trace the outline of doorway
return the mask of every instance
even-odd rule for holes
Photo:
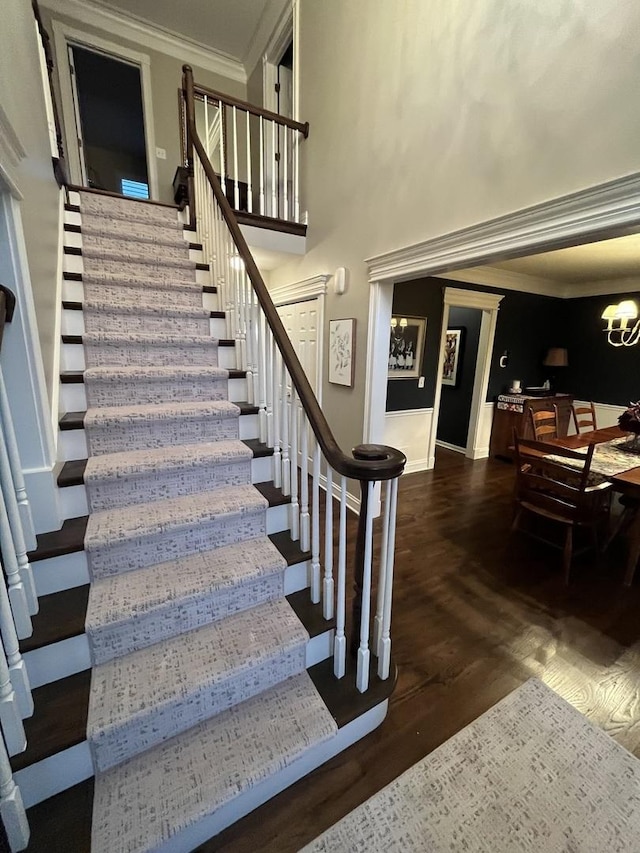
[[[79,32],[54,19],[53,24],[65,132],[71,177],[74,184],[138,198],[157,199],[157,174],[151,93],[149,57],[92,35]]]

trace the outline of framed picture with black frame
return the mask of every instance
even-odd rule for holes
[[[461,374],[462,362],[464,354],[464,341],[466,330],[462,325],[458,327],[448,327],[446,333],[442,377],[442,384],[448,386],[457,387]]]
[[[420,376],[425,344],[426,330],[426,318],[393,315],[391,322],[388,367],[388,379],[401,379],[416,378]]]

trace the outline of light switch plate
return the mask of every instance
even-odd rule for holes
[[[419,389],[423,389],[425,384],[425,378],[424,376],[420,376],[418,382],[418,387]]]
[[[165,160],[167,159],[166,150],[162,148],[158,147],[156,147],[156,158]]]

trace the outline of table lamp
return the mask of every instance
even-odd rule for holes
[[[568,367],[568,352],[566,348],[556,347],[552,347],[548,349],[543,362],[544,367],[551,368]],[[552,394],[556,392],[556,381],[555,372],[550,374],[550,382]]]

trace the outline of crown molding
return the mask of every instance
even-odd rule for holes
[[[418,276],[433,275],[454,270],[566,247],[580,242],[604,239],[629,233],[640,226],[640,173],[634,173],[617,179],[510,213],[494,219],[409,246],[367,258],[369,282],[407,279]]]
[[[288,303],[314,299],[327,294],[327,283],[331,277],[329,274],[321,274],[301,281],[274,287],[269,290],[270,295],[275,305],[282,305]]]
[[[588,281],[572,284],[565,284],[563,296],[568,299],[575,298],[624,293],[640,293],[640,277],[623,277],[625,278]]]
[[[564,287],[563,283],[553,280],[505,270],[489,266],[452,271],[445,273],[439,273],[433,277],[474,284],[547,296],[564,297]]]
[[[456,288],[446,287],[444,290],[444,305],[452,307],[459,306],[463,307],[489,311],[496,311],[505,296],[481,291],[469,291]]]
[[[11,167],[17,167],[21,161],[26,157],[26,151],[21,142],[1,104],[0,105],[0,161],[8,162]]]
[[[117,37],[173,57],[184,63],[188,63],[232,80],[246,84],[247,77],[244,65],[239,61],[211,47],[156,25],[142,18],[127,14],[94,3],[89,0],[45,0],[42,4],[53,13],[67,16],[75,22],[95,27]]]

